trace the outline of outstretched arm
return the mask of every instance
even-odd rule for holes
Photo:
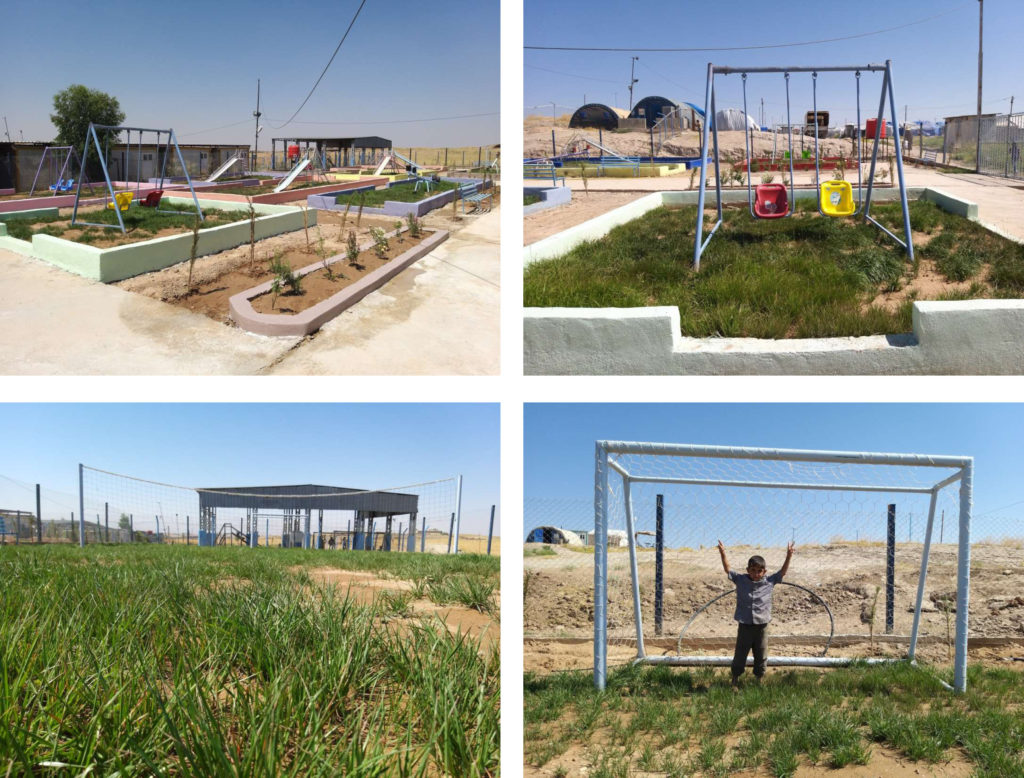
[[[787,554],[783,565],[779,572],[780,577],[785,577],[788,571],[791,559],[795,549],[794,542],[791,541],[787,547]]]
[[[730,575],[730,569],[727,558],[725,548],[720,539],[718,542],[718,549],[720,553],[722,564],[726,575]]]

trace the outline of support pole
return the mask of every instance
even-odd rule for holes
[[[190,519],[189,515],[186,515],[186,546],[190,545]]]
[[[423,517],[422,523],[422,527],[420,531],[420,552],[423,553],[425,552],[425,538],[427,529],[426,518],[427,517]]]
[[[416,552],[416,546],[417,517],[416,513],[410,513],[406,550],[409,552]]]
[[[489,526],[487,550],[487,555],[490,556],[491,552],[493,533],[495,510],[496,506],[492,505],[491,509]]]
[[[910,221],[909,208],[907,197],[902,154],[902,137],[894,144],[897,172],[899,181],[901,204],[905,235],[905,246],[909,260],[913,262],[914,258],[913,242]],[[894,127],[897,126],[896,108],[891,67],[891,60],[886,60],[886,75],[885,79],[888,86],[890,104]]]
[[[459,541],[461,529],[461,504],[463,481],[463,476],[459,474],[457,485],[456,506],[456,510],[454,526],[454,537],[453,546],[455,555],[459,553]]]
[[[85,536],[84,532],[85,528],[84,515],[84,467],[80,462],[79,467],[79,546],[85,548]]]
[[[978,78],[977,101],[977,128],[976,151],[976,173],[981,173],[981,132],[982,110],[982,84],[983,62],[983,0],[979,0],[979,36],[978,59]]]
[[[607,555],[608,466],[607,453],[599,441],[595,446],[596,463],[595,470],[595,522],[594,545],[594,686],[601,691],[605,690],[607,671]]]
[[[36,484],[36,506],[37,528],[37,537],[38,543],[42,544],[43,541],[42,536],[42,523],[43,521],[41,511],[41,489],[40,484]]]
[[[635,528],[631,495],[631,484],[628,479],[624,479],[624,495],[628,541],[628,547],[631,572],[633,605],[638,659],[646,655],[643,638],[641,603],[640,599]]]
[[[455,515],[454,511],[451,515],[449,532],[448,535],[447,553],[452,554],[453,537],[455,526]]]
[[[919,631],[919,626],[927,573],[927,569],[934,521],[934,516],[937,499],[937,490],[933,490],[931,495],[919,576],[917,596],[915,606],[908,656],[911,661],[915,660],[916,647]]]
[[[663,627],[663,591],[664,585],[663,574],[664,531],[663,496],[659,493],[656,497],[656,536],[655,544],[656,548],[655,567],[655,591],[654,608],[655,636],[661,636]]]
[[[105,502],[105,542],[109,543],[110,538],[109,533],[109,503]]]
[[[894,623],[894,568],[895,564],[896,504],[889,504],[887,514],[886,576],[886,599],[885,634],[892,634]]]
[[[968,621],[970,564],[970,530],[973,494],[973,458],[962,470],[960,493],[959,540],[957,572],[957,601],[954,670],[954,689],[961,693],[966,691],[967,673]]]

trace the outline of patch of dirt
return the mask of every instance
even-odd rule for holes
[[[593,191],[588,194],[574,190],[571,201],[567,204],[523,215],[524,245],[529,245],[544,238],[601,215],[613,209],[627,204],[650,193],[642,192],[623,192]]]
[[[234,294],[257,285],[273,277],[267,269],[269,262],[278,254],[296,270],[319,261],[318,250],[320,236],[324,238],[324,251],[330,256],[344,253],[346,235],[351,231],[355,231],[359,245],[371,241],[370,227],[393,230],[398,219],[363,217],[357,226],[355,216],[351,214],[347,220],[333,212],[317,212],[318,225],[309,228],[309,244],[307,249],[306,230],[301,230],[256,241],[255,250],[255,263],[250,271],[250,248],[248,244],[196,259],[193,270],[193,285],[197,290],[190,293],[188,286],[188,261],[160,270],[117,282],[118,287],[204,314],[217,321],[232,325],[228,315],[228,299]],[[360,254],[359,265],[364,268],[360,270],[348,264],[347,258],[339,261],[337,269],[348,278],[332,282],[325,282],[337,291],[381,264],[371,250]],[[390,255],[395,256],[413,245],[412,238],[404,235],[402,243],[392,238]],[[285,295],[278,299],[278,308],[302,298]]]

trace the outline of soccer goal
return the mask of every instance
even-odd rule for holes
[[[770,574],[782,567],[787,543],[797,544],[785,583],[775,589],[768,664],[831,667],[860,662],[953,660],[955,691],[965,692],[973,461],[972,457],[731,447],[633,442],[597,441],[595,467],[594,600],[594,683],[599,690],[605,687],[609,646],[634,645],[636,663],[678,665],[729,665],[735,633],[733,585],[725,576],[716,546],[722,540],[732,569],[742,573],[751,555],[764,556]]]

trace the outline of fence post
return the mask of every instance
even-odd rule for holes
[[[130,524],[130,543],[135,543],[134,529],[133,514],[129,514]]]
[[[445,147],[444,152],[444,166],[446,170],[448,166],[448,147]]]
[[[109,531],[109,503],[105,502],[105,540],[108,544],[110,540]]]
[[[496,506],[492,504],[490,516],[487,549],[487,555],[490,556],[492,544],[493,530],[495,511]]]
[[[190,519],[189,515],[186,515],[186,546],[190,545]]]
[[[79,544],[84,549],[85,543],[84,503],[84,469],[81,463],[79,465]]]
[[[427,529],[426,520],[425,515],[422,520],[422,525],[420,533],[420,552],[423,553],[425,552],[425,537]]]
[[[15,523],[15,545],[20,545],[20,510],[16,510]]]
[[[886,561],[886,601],[885,634],[892,634],[894,619],[894,578],[896,523],[896,504],[889,504],[887,514],[887,538]]]
[[[39,544],[43,543],[42,534],[42,526],[41,503],[41,489],[40,484],[36,483],[36,504],[37,528],[37,539]]]
[[[655,634],[660,637],[663,627],[663,560],[664,538],[663,507],[663,495],[659,494],[656,497],[656,529],[655,588],[654,612],[655,628]]]
[[[447,553],[451,555],[452,547],[452,541],[454,532],[455,522],[455,514],[454,511],[451,515],[449,532],[448,535]]]
[[[463,479],[461,473],[458,478],[457,486],[456,505],[456,519],[454,525],[454,553],[459,554],[459,540],[461,532],[461,500]]]

